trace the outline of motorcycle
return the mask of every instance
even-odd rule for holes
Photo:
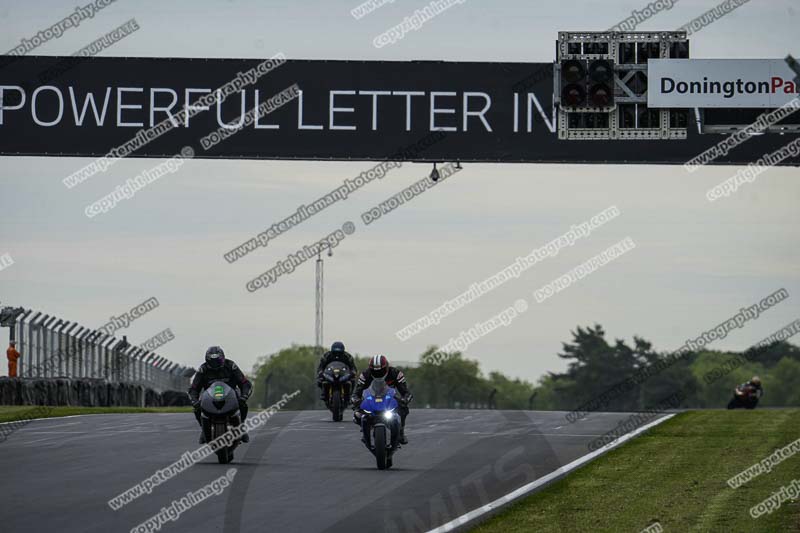
[[[361,415],[360,419],[363,436],[363,442],[376,458],[376,462],[378,470],[384,470],[392,467],[394,453],[399,449],[400,417],[398,412],[399,404],[395,397],[396,390],[388,386],[383,379],[374,379],[370,387],[363,392],[360,408]]]
[[[238,396],[235,390],[222,381],[215,381],[201,394],[200,401],[202,429],[207,443],[221,436],[231,428],[237,426],[241,423]],[[242,440],[237,438],[231,445],[218,449],[216,453],[219,464],[229,464],[233,459],[235,450]]]
[[[326,407],[332,412],[332,417],[333,421],[338,422],[343,420],[343,415],[347,401],[350,397],[352,388],[352,379],[353,373],[347,365],[338,361],[334,361],[323,371],[323,387]]]
[[[734,395],[727,407],[729,409],[743,408],[748,409],[754,409],[758,403],[759,399],[756,388],[752,386],[744,386],[746,387],[737,386],[734,391]]]

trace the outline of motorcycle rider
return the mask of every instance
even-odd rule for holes
[[[232,360],[226,359],[223,349],[218,346],[210,346],[206,352],[205,361],[194,376],[188,392],[196,419],[201,426],[200,444],[205,443],[205,436],[202,430],[202,423],[199,396],[213,381],[222,381],[234,389],[238,388],[239,409],[241,414],[241,422],[243,423],[247,415],[248,410],[247,401],[252,391],[252,385],[247,379],[237,365]],[[249,437],[245,432],[240,440],[245,443],[249,442]]]
[[[317,385],[320,389],[320,399],[325,401],[325,390],[323,386],[324,380],[323,373],[326,367],[336,360],[347,365],[352,374],[351,381],[351,386],[357,372],[353,356],[346,351],[344,344],[340,341],[336,341],[331,345],[331,349],[322,356],[318,365],[317,374]]]
[[[757,399],[759,399],[763,396],[764,392],[762,386],[760,378],[757,376],[753,376],[749,381],[742,384],[737,387],[737,390],[743,391],[749,388],[754,390],[757,395]]]
[[[399,405],[398,410],[401,420],[399,443],[404,444],[408,443],[404,433],[405,421],[409,412],[408,405],[413,397],[408,388],[405,376],[402,371],[389,365],[388,359],[383,355],[376,355],[370,361],[368,368],[359,375],[356,387],[351,399],[354,411],[354,422],[360,424],[360,405],[363,391],[367,389],[374,379],[384,379],[387,385],[396,389],[399,395],[397,399]]]
[[[763,391],[760,378],[757,376],[753,376],[750,381],[740,384],[735,388],[733,397],[728,404],[727,409],[735,409],[738,407],[744,407],[748,409],[752,409],[756,407],[760,399],[763,395]]]

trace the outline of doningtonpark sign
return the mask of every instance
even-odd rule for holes
[[[747,60],[729,59],[724,60],[682,59],[652,60],[648,62],[649,79],[648,90],[648,106],[658,108],[711,107],[732,108],[777,108],[800,96],[800,89],[793,79],[796,75],[784,60],[767,60],[751,59]]]
[[[193,148],[196,158],[339,160],[374,160],[682,164],[721,141],[720,135],[702,135],[690,125],[686,139],[661,142],[635,139],[574,140],[558,139],[559,117],[554,98],[553,63],[509,63],[410,61],[404,62],[362,61],[288,60],[279,53],[270,62],[255,59],[85,58],[54,79],[37,80],[66,58],[51,56],[0,57],[0,154],[101,157],[172,157],[186,147]],[[747,164],[791,141],[791,135],[757,135],[714,160],[714,164]],[[444,132],[442,140],[424,150],[410,153],[401,150],[433,132]],[[793,155],[781,164],[800,165],[800,157]],[[222,128],[232,134],[218,135]],[[215,134],[218,142],[207,142]]]

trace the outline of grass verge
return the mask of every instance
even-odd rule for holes
[[[0,406],[0,423],[14,421],[22,419],[45,418],[69,416],[73,415],[94,414],[135,413],[168,413],[191,412],[191,407],[151,407],[147,408],[129,407],[84,407],[62,406],[37,406],[25,405],[23,406]]]
[[[698,411],[683,413],[603,456],[541,491],[516,503],[471,531],[478,533],[551,532],[559,531],[582,532],[638,532],[658,521],[666,532],[719,532],[723,531],[774,532],[800,531],[800,501],[786,501],[777,509],[754,520],[749,513],[751,508],[800,477],[800,454],[794,455],[737,489],[730,488],[725,481],[800,437],[800,409],[788,410],[722,411]]]

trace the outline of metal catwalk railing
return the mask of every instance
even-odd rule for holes
[[[38,312],[17,308],[10,316],[6,314],[4,326],[15,328],[11,338],[16,340],[18,350],[21,354],[18,363],[18,373],[21,378],[98,378],[113,382],[124,382],[140,384],[160,392],[167,390],[187,390],[194,369],[174,363],[159,355],[128,343],[126,338],[118,339],[103,332],[84,327],[76,323]]]

